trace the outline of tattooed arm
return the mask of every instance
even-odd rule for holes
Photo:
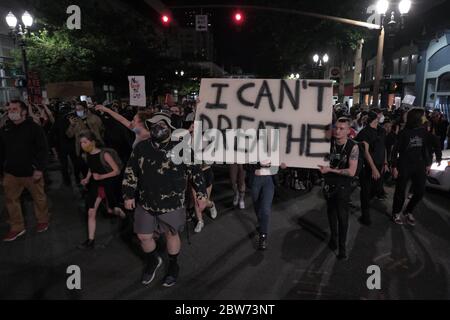
[[[349,168],[343,169],[335,169],[328,167],[319,166],[322,174],[331,173],[335,173],[341,175],[350,177],[354,177],[355,176],[358,165],[359,154],[359,150],[358,145],[355,144],[352,149],[349,159]]]

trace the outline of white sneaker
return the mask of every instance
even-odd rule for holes
[[[198,222],[194,230],[195,234],[196,233],[202,232],[200,231],[202,230],[204,226],[204,222],[202,220],[198,221]]]
[[[245,209],[245,201],[244,197],[243,197],[239,199],[239,208],[241,209]]]
[[[217,210],[214,203],[213,202],[213,206],[209,209],[211,218],[214,219],[217,217]]]
[[[233,201],[233,206],[237,206],[239,202],[239,193],[235,193]]]

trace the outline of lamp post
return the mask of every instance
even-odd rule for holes
[[[21,47],[22,59],[22,66],[25,77],[26,86],[28,86],[28,64],[26,52],[26,48],[25,37],[29,33],[29,29],[33,24],[34,19],[26,10],[21,18],[22,22],[19,22],[15,15],[11,12],[8,13],[5,18],[6,22],[10,29],[10,35],[13,39],[15,43],[17,40],[20,47]]]
[[[376,64],[375,77],[373,89],[373,104],[375,107],[379,106],[379,98],[378,100],[381,79],[383,71],[383,58],[385,38],[385,25],[384,21],[386,16],[386,12],[389,10],[390,4],[388,0],[379,0],[376,5],[377,9],[377,13],[381,15],[380,31],[378,39],[378,47],[376,60]],[[399,11],[401,16],[401,24],[403,27],[405,16],[409,13],[411,6],[411,0],[401,0],[398,6]],[[396,27],[395,16],[395,11],[392,11],[390,21],[387,26],[389,34],[392,36],[392,34]]]
[[[322,56],[316,53],[313,57],[314,67],[314,71],[317,71],[314,75],[315,78],[323,79],[324,77],[324,65],[328,63],[329,59],[329,57],[326,53]]]

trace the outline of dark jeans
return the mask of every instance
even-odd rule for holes
[[[268,232],[271,209],[274,194],[274,190],[275,190],[273,181],[272,176],[252,176],[250,181],[251,185],[251,194],[257,218],[258,219],[259,231],[262,234],[267,234]]]
[[[372,177],[372,171],[369,166],[369,168],[364,168],[361,172],[359,177],[361,190],[360,191],[361,208],[362,214],[362,219],[367,222],[371,222],[370,213],[370,202],[375,195],[379,195],[383,189],[383,177],[375,181]],[[382,176],[382,165],[376,165],[377,168]]]
[[[342,185],[343,186],[337,186],[338,190],[332,197],[327,200],[327,211],[331,234],[331,240],[335,243],[339,245],[339,253],[346,253],[346,244],[348,227],[349,211],[349,206],[351,191],[351,185],[346,186]]]
[[[393,208],[393,214],[397,214],[401,212],[404,204],[406,188],[410,178],[412,183],[411,188],[413,195],[406,207],[405,213],[411,213],[423,197],[425,191],[426,175],[426,165],[422,163],[422,164],[411,165],[407,166],[398,166],[399,174],[397,179],[395,191],[394,195]]]
[[[70,159],[72,163],[75,179],[75,181],[78,185],[80,181],[81,166],[82,164],[80,163],[81,159],[76,155],[75,148],[72,149],[74,150],[66,150],[62,149],[58,150],[58,154],[61,165],[61,170],[63,178],[65,183],[70,183],[69,163],[68,161],[70,157]]]

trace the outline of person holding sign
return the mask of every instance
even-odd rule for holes
[[[325,181],[324,190],[324,195],[327,201],[327,210],[331,233],[330,241],[328,245],[330,249],[334,251],[339,248],[338,259],[347,259],[346,248],[347,233],[348,227],[349,206],[351,191],[351,182],[357,171],[359,154],[359,147],[355,141],[348,139],[350,128],[350,120],[347,118],[338,118],[331,143],[330,162],[330,166],[319,166],[321,172],[324,176]]]
[[[257,230],[259,235],[258,242],[258,250],[267,250],[267,240],[269,229],[269,224],[272,204],[275,188],[274,177],[278,171],[278,167],[272,167],[270,161],[266,160],[262,160],[257,164],[253,164],[245,165],[249,175],[249,182],[251,190],[251,194],[258,223]],[[284,169],[287,167],[283,162],[280,167]]]

